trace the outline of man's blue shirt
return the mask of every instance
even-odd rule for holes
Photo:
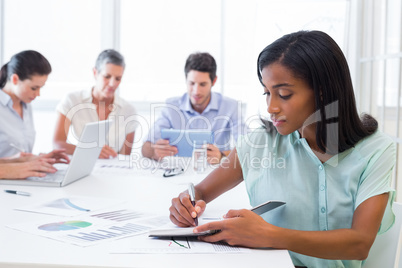
[[[241,102],[232,99],[215,92],[211,92],[211,98],[209,104],[201,114],[194,110],[191,104],[188,94],[186,93],[180,97],[175,97],[167,99],[166,104],[155,106],[154,104],[154,109],[162,108],[161,114],[152,127],[151,127],[146,141],[154,143],[161,138],[161,129],[165,128],[182,129],[190,129],[209,130],[214,133],[214,144],[222,151],[231,150],[234,146],[234,144],[240,134],[244,134],[246,130],[242,114],[243,114]]]

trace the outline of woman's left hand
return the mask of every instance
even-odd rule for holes
[[[209,230],[219,230],[221,231],[213,235],[204,236],[200,236],[199,239],[206,242],[211,242],[224,241],[230,245],[245,246],[243,247],[257,248],[270,247],[272,243],[269,238],[267,240],[267,234],[275,230],[276,227],[266,222],[262,217],[251,211],[246,209],[242,209],[240,210],[230,210],[224,217],[225,219],[221,221],[212,222],[196,227],[194,231],[197,232],[201,232]]]
[[[67,164],[71,161],[70,160],[68,156],[65,152],[65,149],[56,149],[46,154],[42,154],[44,153],[39,154],[40,157],[49,158],[54,158],[56,161],[56,163],[62,163]]]

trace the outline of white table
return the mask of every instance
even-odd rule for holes
[[[110,254],[110,243],[103,243],[88,247],[81,247],[8,228],[7,225],[40,220],[45,216],[43,214],[33,213],[14,210],[14,208],[25,206],[33,203],[51,200],[65,196],[83,196],[117,198],[127,200],[127,208],[138,209],[148,209],[158,214],[168,216],[168,210],[172,198],[185,189],[188,182],[199,182],[205,175],[194,174],[191,169],[178,176],[169,178],[163,178],[161,170],[151,170],[107,172],[98,168],[94,170],[93,174],[63,188],[23,186],[0,185],[0,267],[12,268],[17,267],[135,267],[216,267],[294,267],[286,250],[253,250],[249,253],[241,254],[118,254]],[[208,204],[207,210],[222,216],[228,209],[250,208],[244,184],[243,183],[234,189]],[[14,189],[33,193],[30,197],[16,195],[5,193],[3,189]]]

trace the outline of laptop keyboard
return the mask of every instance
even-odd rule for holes
[[[64,170],[59,170],[55,173],[49,173],[44,177],[30,177],[26,179],[33,181],[50,182],[58,182],[62,181],[64,177],[67,170],[66,169]]]

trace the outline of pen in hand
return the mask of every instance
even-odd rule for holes
[[[190,196],[191,205],[192,204],[194,208],[195,206],[195,192],[193,183],[190,183],[188,187],[188,191]],[[197,227],[198,225],[198,217],[196,217],[194,218],[195,224]]]

